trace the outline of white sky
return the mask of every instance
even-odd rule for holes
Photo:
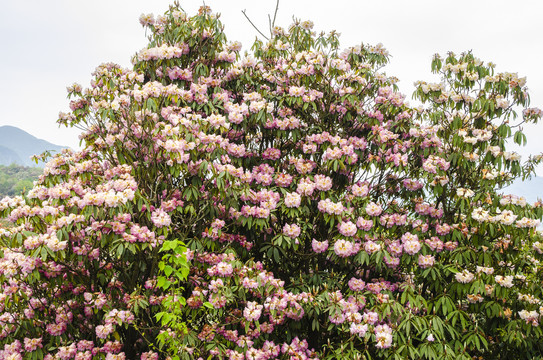
[[[430,61],[434,53],[444,54],[451,50],[457,53],[471,49],[480,60],[496,62],[498,71],[518,72],[520,76],[527,76],[532,101],[531,106],[543,107],[543,69],[541,65],[543,57],[543,2],[536,0],[455,0],[350,0],[323,1],[319,0],[280,0],[277,25],[287,27],[292,21],[292,17],[314,21],[316,31],[336,30],[342,34],[341,41],[343,48],[362,42],[372,44],[383,43],[392,55],[390,65],[385,68],[386,74],[398,77],[400,89],[411,99],[412,85],[415,80],[436,81],[430,70]],[[93,69],[102,62],[114,62],[129,67],[131,56],[146,45],[144,31],[138,20],[140,13],[162,14],[173,0],[95,0],[91,1],[71,0],[0,0],[0,32],[3,36],[0,66],[0,125],[14,125],[36,136],[57,144],[77,148],[79,130],[59,128],[56,123],[58,111],[68,111],[65,87],[75,82],[88,86]],[[220,13],[228,39],[241,41],[247,51],[257,34],[241,13],[244,8],[255,24],[265,31],[268,23],[267,14],[273,14],[276,0],[206,0],[213,10]],[[543,124],[528,129],[528,146],[519,150],[523,155],[543,152]],[[194,14],[203,1],[185,0],[180,3],[189,14]]]

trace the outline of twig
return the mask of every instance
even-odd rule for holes
[[[279,0],[276,1],[276,6],[274,14],[273,23],[272,21],[272,26],[275,27],[276,16],[278,12],[279,2]]]
[[[273,20],[272,22],[270,14],[268,14],[270,33],[270,36],[274,37],[273,36],[273,29],[275,26],[276,16],[278,11],[279,1],[279,0],[276,1],[276,6],[274,14]]]
[[[242,11],[243,14],[249,22],[265,39],[269,41],[269,38],[260,31],[254,24],[247,15],[245,10]]]

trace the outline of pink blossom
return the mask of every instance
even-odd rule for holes
[[[419,255],[418,261],[418,265],[422,268],[426,268],[430,267],[434,265],[435,259],[433,255]]]
[[[95,330],[96,330],[96,335],[98,338],[105,339],[109,334],[113,333],[114,329],[112,324],[107,324],[105,325],[98,325]]]
[[[331,189],[332,187],[332,180],[330,177],[323,175],[318,174],[314,176],[315,185],[316,189],[322,191],[327,191]]]
[[[296,238],[300,235],[301,231],[300,227],[298,225],[294,224],[285,224],[283,228],[283,233],[287,236],[294,239],[295,238]]]
[[[336,324],[340,324],[344,322],[345,320],[345,316],[343,313],[339,312],[340,313],[337,313],[329,315],[329,319],[331,323]]]
[[[338,225],[338,229],[340,233],[344,236],[350,237],[355,235],[357,231],[357,228],[355,224],[350,221],[345,221],[347,222],[342,222]]]
[[[368,330],[368,325],[366,324],[362,324],[352,323],[350,327],[350,333],[354,335],[355,334],[363,338]]]
[[[385,324],[386,325],[380,325],[375,327],[374,331],[376,336],[376,343],[377,341],[376,347],[379,348],[388,348],[392,346],[392,330],[389,326]]]
[[[376,252],[381,250],[381,245],[376,243],[373,241],[370,240],[364,243],[364,249],[368,254],[372,254]]]
[[[244,318],[248,321],[256,321],[260,318],[263,307],[263,305],[260,305],[255,302],[249,301],[251,302],[248,302],[243,312]]]
[[[334,251],[338,256],[342,257],[346,257],[352,255],[353,249],[354,247],[352,242],[342,239],[340,239],[335,242],[334,247]]]
[[[267,148],[262,154],[262,158],[265,159],[271,160],[275,160],[279,159],[281,155],[281,151],[279,149],[271,148]]]
[[[363,197],[367,196],[369,192],[369,188],[367,184],[359,184],[361,185],[355,184],[352,188],[352,194],[355,196],[359,197]]]
[[[300,194],[300,195],[304,195],[309,196],[313,194],[315,187],[315,183],[314,183],[310,180],[306,178],[299,181],[296,192]]]
[[[318,204],[318,210],[322,212],[330,214],[341,215],[345,209],[342,203],[336,203],[332,202],[329,198],[324,200],[320,200]]]
[[[403,249],[407,254],[412,255],[413,255],[419,252],[421,248],[421,243],[417,240],[410,240],[403,243]]]
[[[379,319],[378,313],[370,311],[367,312],[363,314],[363,318],[364,322],[374,325]]]
[[[317,253],[321,253],[325,252],[328,248],[329,244],[328,245],[328,240],[322,241],[318,241],[315,239],[312,240],[312,245],[313,251],[315,251]]]
[[[371,220],[367,220],[361,217],[359,217],[356,224],[358,228],[363,229],[361,230],[367,231],[371,230],[371,229],[373,225],[373,221]]]
[[[140,360],[158,360],[159,356],[159,354],[155,352],[152,351],[148,351],[150,352],[142,353]]]
[[[216,219],[212,222],[211,226],[212,228],[219,229],[223,228],[225,225],[225,221],[220,219]]]
[[[276,184],[281,187],[288,187],[292,182],[293,178],[292,176],[288,174],[281,173],[276,176],[275,181]]]
[[[365,209],[366,213],[370,216],[378,216],[380,215],[382,211],[382,207],[379,205],[373,202],[370,202],[366,207]]]
[[[58,324],[49,324],[46,326],[46,330],[50,335],[55,336],[59,336],[63,334],[66,331],[67,327],[66,323],[60,323]]]
[[[301,196],[297,193],[287,193],[285,196],[285,198],[284,202],[286,207],[291,208],[296,208],[300,206],[301,202]]]
[[[305,90],[305,89],[303,86],[299,87],[291,86],[289,89],[289,95],[295,97],[301,96],[304,94]]]
[[[170,216],[162,209],[158,209],[153,212],[151,216],[151,220],[155,226],[160,228],[162,227],[166,227],[171,225],[171,220]]]
[[[42,348],[42,338],[32,338],[32,339],[24,337],[24,347],[25,351],[30,352],[31,352],[37,349],[38,348]]]
[[[353,278],[350,279],[348,283],[349,288],[353,291],[360,291],[364,290],[365,286],[365,282],[364,281],[353,277]]]

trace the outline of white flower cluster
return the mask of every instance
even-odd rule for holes
[[[488,275],[492,275],[494,272],[494,268],[490,267],[485,267],[477,266],[476,268],[476,272],[479,273],[483,272],[484,273]]]
[[[532,219],[525,217],[524,217],[516,222],[516,226],[520,228],[533,228],[537,227],[540,223],[540,221],[535,219]]]
[[[516,86],[524,87],[526,83],[526,77],[519,78],[517,73],[511,73],[506,72],[491,76],[486,76],[485,79],[486,82],[491,82],[506,81],[508,82],[510,87],[512,88]]]
[[[482,302],[484,300],[483,296],[482,296],[478,294],[468,294],[467,297],[468,302],[473,303]]]
[[[527,302],[531,304],[540,304],[541,302],[542,301],[536,298],[532,295],[528,294],[523,294],[519,293],[518,296],[518,300]]]
[[[501,148],[498,146],[490,146],[489,145],[488,150],[494,157],[497,157],[501,155],[502,153]]]
[[[473,210],[471,215],[473,219],[479,222],[481,222],[488,221],[490,218],[491,217],[488,211],[483,209],[482,207],[479,207]]]
[[[25,205],[24,199],[21,196],[9,197],[7,196],[0,200],[0,211],[2,211],[8,208],[14,208]]]
[[[520,161],[521,159],[521,155],[515,152],[504,152],[503,155],[506,160],[515,161]]]
[[[469,198],[473,197],[475,193],[471,189],[459,188],[458,188],[456,192],[457,196],[465,198]]]
[[[488,210],[484,210],[481,206],[473,210],[471,215],[474,220],[480,223],[487,221],[496,223],[498,222],[504,225],[513,225],[514,222],[517,228],[534,228],[541,224],[539,220],[524,217],[520,220],[516,220],[518,216],[514,214],[511,210],[503,210],[497,209],[497,216],[491,216]]]
[[[418,81],[413,84],[416,86],[420,86],[422,90],[425,94],[427,94],[431,91],[439,91],[443,92],[445,89],[445,85],[442,83],[427,83],[422,81]]]
[[[504,98],[500,95],[497,95],[495,99],[497,108],[507,109],[506,108],[510,105],[509,101]]]
[[[504,195],[500,200],[500,205],[504,206],[510,204],[519,206],[524,207],[528,204],[525,198],[514,195]]]
[[[463,129],[462,129],[458,131],[458,135],[462,137],[466,143],[475,144],[478,142],[484,142],[489,141],[492,137],[492,133],[491,129],[476,129],[472,130],[472,136],[468,136],[468,134],[467,130]]]
[[[527,322],[525,323],[530,323],[535,326],[539,326],[539,320],[540,314],[535,310],[529,311],[525,310],[521,310],[520,312],[519,310],[519,317],[524,320]]]
[[[484,169],[482,170],[483,174],[483,179],[489,180],[493,180],[497,178],[498,176],[502,176],[506,174],[504,174],[499,173],[497,170],[492,170]]]
[[[466,71],[468,66],[468,63],[460,63],[454,64],[448,63],[443,66],[443,71],[450,71],[454,73],[455,74],[457,74],[462,71]]]
[[[463,155],[468,161],[476,162],[480,157],[480,155],[475,153],[475,152],[472,153],[468,152],[464,152]]]
[[[504,210],[503,212],[499,213],[495,216],[491,219],[495,222],[499,222],[505,225],[512,225],[516,219],[517,217],[512,211],[508,210]],[[499,208],[498,211],[499,212]]]
[[[509,275],[509,276],[496,275],[495,277],[495,281],[500,285],[503,287],[509,288],[513,287],[514,283],[513,285],[514,276]]]
[[[455,274],[455,280],[461,283],[470,283],[474,278],[474,274],[469,271],[466,269],[462,270],[464,271]]]
[[[541,243],[538,241],[537,241],[533,243],[532,246],[535,251],[537,251],[538,254],[543,254],[543,243]]]

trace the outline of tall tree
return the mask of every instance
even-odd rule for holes
[[[50,160],[39,182],[27,196],[1,200],[0,211],[18,226],[2,232],[3,256],[0,265],[3,358],[129,358],[330,359],[411,359],[534,358],[543,351],[539,326],[541,237],[535,230],[542,213],[540,204],[530,205],[518,197],[499,195],[500,188],[516,177],[530,175],[539,157],[520,165],[519,155],[506,151],[507,139],[524,142],[522,132],[512,133],[515,107],[529,105],[523,79],[514,74],[497,74],[470,53],[434,59],[433,69],[444,77],[439,84],[420,83],[416,94],[428,107],[412,109],[382,70],[389,58],[384,47],[361,44],[341,51],[337,33],[315,35],[311,21],[296,22],[287,29],[271,26],[269,40],[255,42],[249,55],[240,56],[240,43],[228,43],[217,16],[206,6],[190,18],[175,4],[162,16],[143,15],[139,21],[150,31],[149,46],[135,55],[131,70],[109,63],[97,67],[90,88],[70,87],[71,112],[60,116],[61,123],[86,127],[83,151],[63,153]],[[539,109],[525,108],[522,121],[536,121],[542,116]]]

